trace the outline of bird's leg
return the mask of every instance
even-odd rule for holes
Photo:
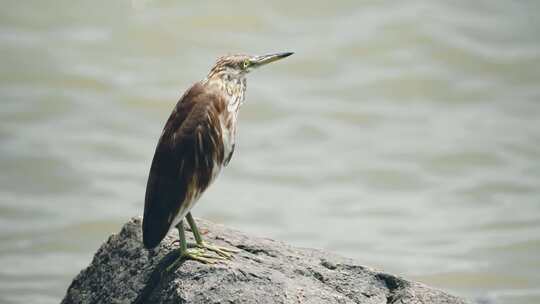
[[[209,244],[204,241],[203,240],[198,228],[197,227],[194,219],[190,211],[186,216],[187,221],[190,226],[195,238],[197,245],[197,247],[205,249],[212,251],[225,258],[231,258],[233,253],[240,252],[237,250],[228,248]]]
[[[166,269],[167,272],[177,267],[179,263],[187,259],[189,259],[201,262],[205,264],[214,264],[219,258],[204,253],[204,250],[201,250],[201,248],[188,248],[182,221],[176,226],[179,233],[179,241],[180,245],[179,249],[180,253],[179,257],[170,265]]]

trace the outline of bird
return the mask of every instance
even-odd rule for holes
[[[180,254],[178,260],[189,259],[209,264],[232,257],[236,250],[211,244],[204,241],[193,217],[191,211],[201,196],[229,163],[234,152],[238,128],[237,124],[240,107],[244,104],[248,73],[260,67],[292,55],[294,52],[282,52],[263,55],[252,55],[236,54],[219,57],[205,78],[193,84],[180,98],[166,122],[156,147],[150,169],[146,188],[142,230],[144,248],[155,249],[174,226],[178,230]],[[184,228],[184,219],[188,222],[197,244],[188,248]]]

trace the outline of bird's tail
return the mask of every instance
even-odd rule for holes
[[[143,243],[145,248],[150,249],[157,247],[161,241],[167,234],[170,228],[170,223],[163,219],[155,220],[155,217],[150,216],[152,215],[145,214],[143,218],[142,233],[143,231]]]
[[[150,249],[157,247],[166,235],[170,229],[173,221],[175,217],[174,214],[170,214],[165,210],[168,208],[149,208],[149,201],[147,197],[147,200],[144,212],[142,228],[143,242],[145,248]]]

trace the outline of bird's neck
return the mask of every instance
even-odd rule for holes
[[[210,75],[204,81],[203,79],[203,84],[218,90],[227,97],[227,110],[230,112],[238,112],[239,109],[244,102],[245,98],[245,94],[247,83],[245,75],[241,74],[232,75],[230,74],[225,74],[219,75]]]

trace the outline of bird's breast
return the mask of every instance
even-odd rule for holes
[[[233,151],[235,143],[236,135],[236,112],[230,112],[226,111],[223,115],[220,116],[220,121],[222,132],[222,140],[224,152],[224,159],[228,159]]]

